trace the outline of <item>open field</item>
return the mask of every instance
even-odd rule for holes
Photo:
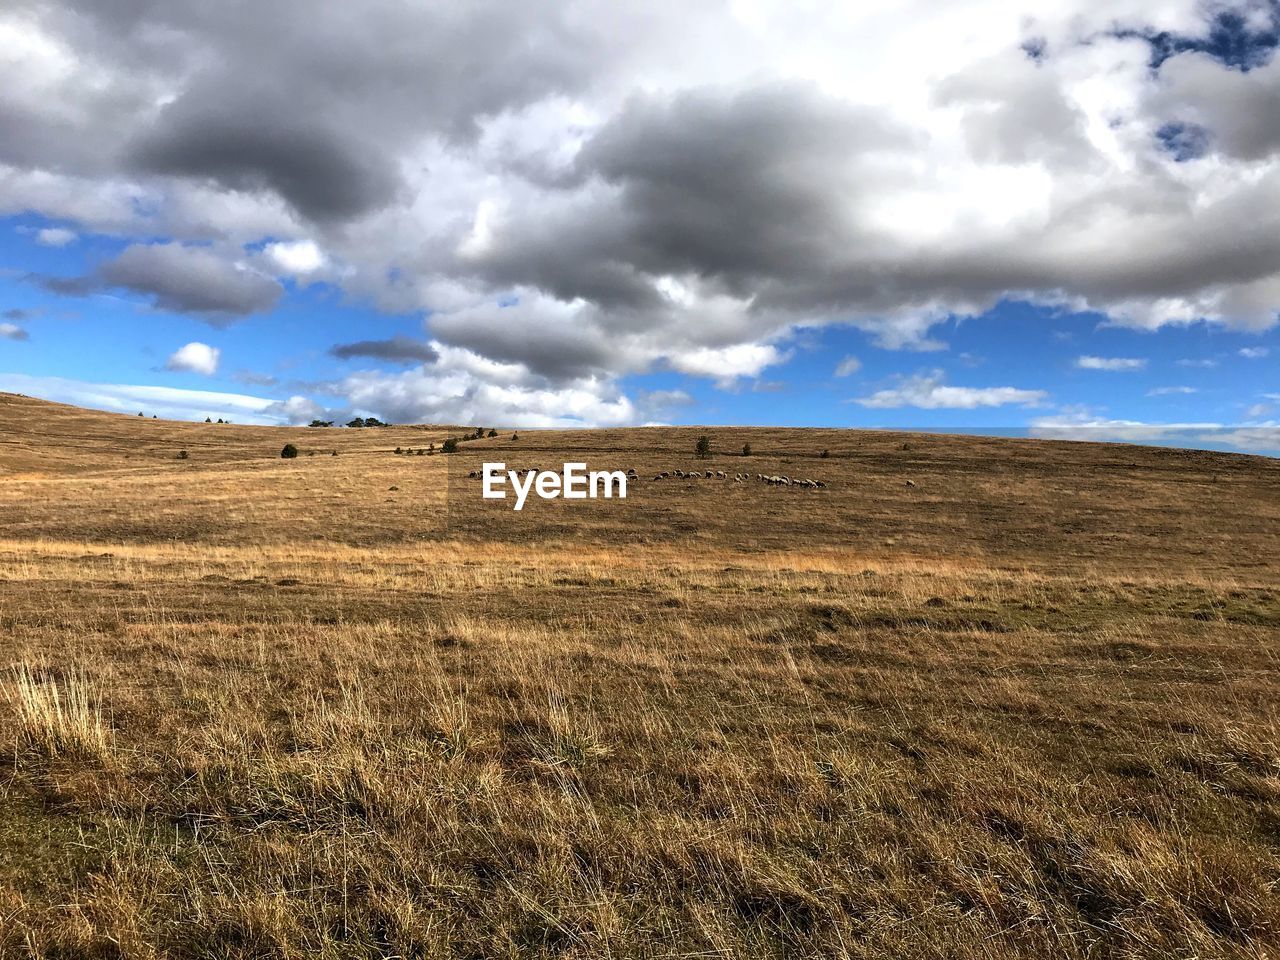
[[[715,428],[712,460],[693,460],[694,429],[523,432],[465,444],[457,456],[395,456],[462,432],[448,427],[317,430],[165,423],[0,397],[0,957],[1270,957],[1280,952],[1280,461],[1134,447],[837,431]],[[465,475],[485,458],[548,468],[572,459],[641,473],[627,501],[532,502],[520,513],[486,502]],[[820,478],[827,489],[800,490],[708,480],[651,482],[657,470],[704,467]],[[279,460],[283,443],[296,442],[303,456]]]

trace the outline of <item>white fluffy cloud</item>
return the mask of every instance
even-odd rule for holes
[[[27,331],[23,328],[15,324],[7,322],[0,322],[0,338],[15,340],[24,340],[28,339]]]
[[[310,240],[301,240],[290,242],[277,242],[268,244],[263,250],[281,273],[294,276],[307,276],[326,266],[327,258],[315,242]]]
[[[36,234],[37,243],[44,246],[55,247],[64,247],[78,239],[76,232],[65,228],[51,227],[38,230]]]
[[[1145,369],[1148,360],[1141,358],[1109,358],[1087,355],[1076,358],[1075,365],[1081,369],[1114,372],[1135,372]]]
[[[924,409],[969,409],[1010,405],[1033,406],[1043,404],[1049,395],[1044,391],[1024,389],[1005,386],[977,388],[945,385],[943,371],[936,370],[928,374],[921,374],[902,379],[896,387],[878,391],[867,397],[860,398],[855,401],[864,407],[886,409],[909,407]]]
[[[1247,359],[1262,359],[1269,355],[1269,348],[1265,347],[1247,347],[1239,349],[1239,355]]]
[[[220,358],[220,350],[209,345],[199,342],[189,342],[170,355],[166,363],[166,369],[173,371],[182,371],[198,373],[209,377],[216,373]]]

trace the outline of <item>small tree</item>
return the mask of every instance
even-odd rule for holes
[[[219,418],[217,422],[219,424],[224,424],[224,420],[221,418]]]
[[[290,443],[284,446],[280,454],[281,458],[292,459],[298,457],[298,449],[294,444]]]
[[[498,435],[496,429],[490,429],[487,435],[490,438],[496,438]]]
[[[212,423],[212,419],[210,417],[206,417],[205,423],[207,424],[211,424]]]
[[[345,425],[350,428],[363,428],[365,425],[365,421],[361,418],[355,417]]]
[[[138,417],[143,417],[145,416],[143,412],[139,410]]]
[[[318,419],[313,419],[308,426],[312,428],[319,428],[332,427],[335,423],[332,421],[325,421]]]
[[[752,454],[752,449],[749,442],[743,445],[741,453],[742,457],[750,457]]]
[[[454,438],[449,438],[444,440],[441,447],[441,452],[447,454],[456,453],[458,448],[458,441]]]
[[[435,447],[434,443],[430,443],[428,448],[430,452],[434,453],[435,451]]]
[[[519,441],[519,434],[517,433],[513,433],[511,439],[514,443],[515,442]]]
[[[695,452],[699,458],[704,459],[710,455],[711,449],[711,443],[708,436],[703,435],[698,438],[695,447]]]

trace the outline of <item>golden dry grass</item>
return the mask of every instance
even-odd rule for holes
[[[152,461],[125,463],[103,452],[107,427],[126,437],[180,426],[63,410],[65,468],[25,440],[0,485],[0,752],[0,955],[48,957],[822,956],[845,957],[1267,957],[1280,950],[1280,693],[1277,466],[1269,460],[1124,448],[821,432],[822,461],[804,431],[716,431],[726,446],[748,436],[760,461],[830,481],[825,491],[643,482],[625,503],[534,504],[520,517],[479,504],[462,474],[510,436],[446,457],[395,457],[403,433],[341,431],[341,456],[275,460],[289,431],[228,427],[236,453],[176,463],[159,444]],[[512,464],[545,466],[581,451],[594,466],[683,466],[697,432],[522,433]],[[28,423],[44,406],[11,400]]]

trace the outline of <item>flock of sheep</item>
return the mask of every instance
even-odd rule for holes
[[[713,479],[738,483],[755,481],[775,486],[810,488],[827,488],[826,482],[809,479],[791,478],[779,475],[735,473],[731,476],[723,470],[689,471],[677,469],[669,471],[663,471],[653,476],[652,482],[668,479]],[[541,472],[538,468],[521,468],[510,471],[517,475]],[[639,477],[635,468],[626,470],[627,481],[638,481]],[[481,472],[472,470],[468,474],[468,479],[481,479]]]
[[[826,482],[809,479],[794,478],[778,475],[734,473],[731,477],[724,471],[719,470],[695,471],[674,470],[661,472],[653,477],[653,482],[671,478],[682,479],[707,479],[730,480],[735,483],[755,481],[777,486],[786,486],[812,488],[826,488]]]

